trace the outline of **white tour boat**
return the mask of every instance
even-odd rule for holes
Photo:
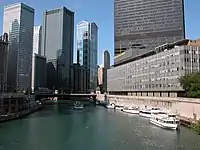
[[[76,101],[74,105],[74,109],[83,109],[83,104],[82,104],[78,101]]]
[[[163,128],[176,130],[179,126],[179,120],[177,116],[173,114],[161,113],[155,113],[154,115],[153,113],[150,119],[150,123],[151,123],[158,126]]]
[[[124,109],[123,107],[123,112],[129,113],[132,114],[139,114],[139,109],[134,107],[125,107]]]
[[[155,113],[159,113],[166,112],[164,111],[159,108],[145,108],[147,109],[142,109],[139,111],[139,115],[143,117],[150,118],[151,116],[151,114]]]
[[[107,104],[106,107],[108,109],[114,109],[115,107],[115,105],[113,104]]]

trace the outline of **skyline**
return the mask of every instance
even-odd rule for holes
[[[42,22],[43,13],[45,10],[49,10],[63,6],[64,6],[75,12],[75,20],[74,27],[76,30],[76,25],[82,20],[85,20],[91,22],[95,22],[99,28],[99,35],[98,40],[99,38],[98,53],[98,65],[102,64],[102,60],[103,50],[107,49],[110,52],[111,56],[111,64],[113,64],[114,42],[114,31],[113,1],[109,0],[109,1],[104,0],[95,2],[92,0],[80,1],[82,0],[75,0],[72,2],[62,0],[54,1],[53,1],[46,3],[48,1],[41,1],[37,0],[33,1],[29,0],[22,0],[21,2],[26,4],[34,8],[35,10],[35,25],[39,25],[43,23]],[[188,3],[190,2],[185,0],[185,22],[186,38],[194,39],[199,38],[200,38],[200,20],[196,19],[200,11],[198,8],[199,4],[200,6],[200,1],[196,0],[192,3]],[[18,2],[20,1],[14,0],[4,0],[0,1],[0,31],[2,34],[3,7],[5,6],[14,3]],[[74,32],[74,60],[76,60],[76,31],[75,29]],[[103,9],[99,9],[99,6],[103,6]],[[105,6],[105,2],[107,3]]]

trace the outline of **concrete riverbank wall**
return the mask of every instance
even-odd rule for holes
[[[158,107],[169,110],[170,112],[179,114],[180,116],[193,119],[196,120],[200,120],[200,99],[187,98],[175,97],[177,98],[161,97],[153,97],[135,96],[127,96],[111,95],[107,95],[107,101],[108,99],[109,103],[113,103],[116,105],[131,106],[139,106],[140,108],[144,108],[145,106],[150,107]],[[105,100],[105,95],[101,94],[98,94],[97,97],[98,100],[103,101]]]
[[[29,114],[30,114],[37,111],[42,108],[42,105],[38,104],[37,104],[33,106],[25,110],[24,110],[14,113],[4,115],[0,115],[0,122],[4,122],[17,119]]]

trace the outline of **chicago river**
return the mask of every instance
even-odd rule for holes
[[[0,124],[0,150],[73,150],[200,150],[200,136],[186,128],[182,127],[177,131],[166,130],[150,124],[148,119],[142,118],[136,115],[131,115],[116,111],[106,109],[102,107],[86,107],[82,110],[74,110],[68,106],[61,104],[63,105],[52,105],[46,106],[40,111],[32,114],[21,119],[7,122]]]

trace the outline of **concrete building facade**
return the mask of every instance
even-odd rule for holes
[[[192,72],[200,71],[200,41],[194,41],[185,39],[187,40],[182,40],[174,43],[168,44],[163,45],[156,48],[152,51],[146,54],[140,56],[131,62],[118,66],[108,70],[108,89],[109,93],[126,95],[141,96],[155,96],[159,97],[161,96],[168,97],[172,97],[181,96],[184,92],[179,82],[180,77]]]
[[[73,64],[73,52],[74,30],[74,12],[71,11],[65,7],[47,11],[44,14],[42,29],[42,52],[41,54],[45,56],[47,59],[48,67],[47,65],[48,71],[47,76],[48,88],[59,88],[65,90],[66,92],[70,91],[70,72],[71,68],[70,68]]]
[[[86,21],[81,21],[77,26],[77,63],[81,65],[85,70],[87,74],[86,82],[88,91],[95,91],[97,86],[97,57],[98,39],[98,28],[96,24],[94,23],[90,23]]]
[[[8,34],[6,33],[4,33],[4,35],[0,37],[0,92],[5,92],[7,89],[7,73],[8,57]]]
[[[139,54],[147,52],[162,44],[169,43],[186,38],[185,37],[185,33],[184,12],[184,0],[150,0],[146,1],[142,0],[143,1],[135,0],[114,0],[114,38],[115,56],[129,49],[137,49],[134,51],[138,51]]]
[[[34,15],[34,9],[22,3],[15,3],[17,4],[12,4],[4,7],[3,27],[3,31],[4,33],[8,33],[9,41],[9,47],[8,68],[8,85],[10,89],[25,90],[28,88],[31,88],[31,75],[32,59],[33,41],[33,37]]]

